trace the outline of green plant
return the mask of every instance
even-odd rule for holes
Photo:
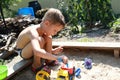
[[[3,16],[6,17],[10,17],[11,15],[11,17],[15,16],[16,12],[15,10],[10,9],[10,6],[13,5],[18,5],[16,4],[22,0],[0,0],[0,7],[5,15]]]
[[[22,0],[0,0],[0,3],[3,8],[9,8],[10,5],[13,5],[13,3],[20,2]]]
[[[113,14],[110,2],[110,0],[65,0],[67,1],[62,0],[58,0],[58,8],[61,9],[66,16],[64,17],[68,20],[65,20],[72,26],[70,27],[74,27],[75,28],[71,28],[74,33],[78,33],[79,32],[79,28],[78,25],[84,26],[84,28],[89,28],[89,29],[97,26],[98,28],[100,24],[101,25],[107,27],[109,22],[110,22],[115,19],[115,15]]]
[[[110,23],[109,24],[110,27],[112,32],[116,33],[120,32],[120,18],[117,19]]]

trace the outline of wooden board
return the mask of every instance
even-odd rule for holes
[[[114,55],[115,57],[119,57],[120,52],[119,54],[120,47],[120,43],[118,42],[54,42],[52,43],[53,47],[62,46],[66,48],[72,47],[75,48],[88,49],[110,49],[114,50]]]
[[[14,58],[11,62],[7,64],[8,70],[8,74],[6,79],[4,80],[9,80],[9,78],[10,78],[21,70],[28,66],[32,64],[32,59],[26,60],[23,59],[19,56],[18,56]]]
[[[53,42],[53,44],[51,45],[56,46],[70,47],[75,47],[88,48],[101,48],[105,49],[106,48],[111,49],[115,48],[116,50],[117,48],[120,49],[120,43],[116,43],[115,41],[115,43],[111,42]]]

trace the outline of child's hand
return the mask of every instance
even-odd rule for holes
[[[68,62],[68,57],[67,56],[63,56],[62,59],[63,59],[63,63],[67,64]]]
[[[68,57],[66,56],[59,56],[58,59],[59,62],[63,62],[65,64],[69,63],[68,62]]]
[[[61,46],[58,47],[52,50],[53,55],[54,54],[58,54],[62,52],[63,51],[63,47]]]

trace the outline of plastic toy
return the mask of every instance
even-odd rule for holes
[[[57,75],[57,79],[55,80],[74,80],[75,74],[75,67],[70,68],[68,67],[62,66],[59,70]]]
[[[86,69],[91,69],[92,67],[92,60],[89,58],[85,58],[84,61],[84,65]]]
[[[57,74],[57,79],[55,80],[69,80],[69,74],[67,70],[59,69],[58,76]]]
[[[36,80],[50,80],[50,75],[51,71],[49,67],[47,67],[55,61],[53,61],[51,62],[50,63],[46,65],[46,64],[41,66],[38,68],[37,68],[36,72],[37,70],[36,76]]]
[[[50,74],[47,72],[43,70],[42,70],[38,72],[37,72],[36,76],[36,80],[50,80]]]
[[[8,72],[8,69],[6,65],[0,65],[0,80],[4,80],[7,76]]]
[[[75,75],[76,77],[80,77],[81,69],[79,68],[75,70]]]

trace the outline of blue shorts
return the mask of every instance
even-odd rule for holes
[[[15,51],[18,55],[21,55],[19,56],[23,58],[22,55],[22,49],[16,48]]]

